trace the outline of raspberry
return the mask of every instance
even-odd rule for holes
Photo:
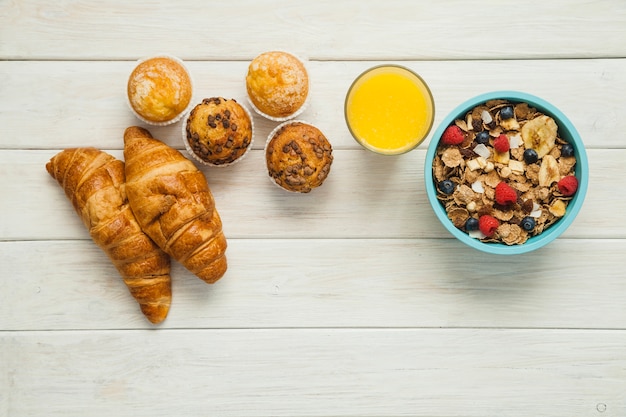
[[[570,196],[574,195],[577,190],[578,186],[578,181],[576,177],[572,175],[569,175],[562,178],[557,184],[559,191],[565,196]]]
[[[461,129],[455,125],[447,127],[443,134],[441,139],[444,144],[449,145],[456,145],[460,144],[464,141],[465,137]]]
[[[479,229],[485,236],[489,237],[493,235],[499,226],[499,221],[491,215],[482,215],[479,219]]]
[[[506,205],[514,203],[517,201],[517,195],[516,191],[505,182],[500,182],[495,189],[495,199],[498,204],[502,205]]]
[[[504,134],[500,134],[494,141],[493,146],[496,151],[500,153],[504,153],[509,151],[510,147],[509,141],[508,137]]]

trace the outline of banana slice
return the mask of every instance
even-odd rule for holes
[[[558,181],[560,178],[560,173],[558,163],[555,158],[551,155],[546,155],[542,158],[542,162],[538,173],[539,185],[543,187],[548,187],[554,182]]]
[[[541,158],[550,152],[554,148],[558,128],[555,121],[550,116],[543,115],[528,121],[522,128],[521,133],[524,144],[527,149],[534,149],[537,153],[539,158]]]
[[[565,203],[561,200],[555,200],[552,204],[548,209],[550,213],[557,217],[561,217],[565,215],[566,211],[566,207]]]
[[[494,149],[494,151],[493,158],[494,162],[505,164],[505,165],[509,163],[510,159],[510,155],[509,151],[503,152],[499,152]]]
[[[505,129],[510,131],[513,130],[517,130],[521,127],[515,118],[511,118],[509,119],[501,120],[500,122],[500,126],[501,126]]]

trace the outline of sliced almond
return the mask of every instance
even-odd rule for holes
[[[458,119],[454,121],[456,125],[457,126],[462,130],[466,132],[468,131],[468,127],[465,121],[463,120]]]
[[[468,114],[466,122],[467,128],[469,130],[473,130],[473,118],[471,113],[469,114]]]

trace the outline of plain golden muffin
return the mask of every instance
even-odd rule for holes
[[[277,51],[271,51],[262,54],[253,59],[249,65],[246,81],[247,93],[254,107],[263,114],[275,118],[284,118],[295,114],[304,104],[307,98],[309,90],[309,78],[306,68],[300,60],[289,53]]]
[[[201,162],[213,165],[226,165],[234,162],[241,158],[248,150],[252,142],[253,132],[252,121],[248,112],[236,100],[219,97],[205,99],[194,107],[187,118],[185,126],[185,138],[188,150]]]
[[[268,140],[265,152],[267,168],[270,177],[276,184],[286,190],[294,192],[307,193],[314,188],[321,186],[329,174],[333,158],[331,144],[319,129],[306,123],[296,121],[286,123],[278,127],[276,131]]]
[[[140,62],[135,68],[128,79],[127,92],[130,106],[139,117],[148,123],[155,124],[165,124],[176,121],[181,114],[185,111],[192,98],[192,84],[190,76],[183,64],[174,58],[166,57],[155,57]]]

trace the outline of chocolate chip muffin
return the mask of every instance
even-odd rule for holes
[[[303,109],[309,90],[309,79],[307,71],[303,63],[297,58],[289,53],[278,51],[272,51],[261,54],[252,60],[249,66],[246,78],[246,86],[249,99],[255,110],[263,116],[272,120],[281,121],[295,116]]]
[[[141,120],[152,125],[166,125],[178,121],[191,103],[192,95],[192,80],[182,61],[177,58],[168,56],[158,56],[140,61],[130,75],[127,84],[127,92],[128,102],[135,115]]]
[[[265,148],[266,164],[270,178],[279,186],[288,191],[304,193],[308,193],[314,188],[321,186],[329,174],[333,158],[331,144],[319,129],[309,124],[299,121],[285,123],[279,126],[271,133]]]
[[[214,97],[205,99],[194,107],[187,118],[183,128],[184,142],[190,154],[202,163],[215,166],[225,166],[233,163],[241,159],[251,147],[253,134],[253,122],[248,111],[234,99],[227,99],[220,97]]]

